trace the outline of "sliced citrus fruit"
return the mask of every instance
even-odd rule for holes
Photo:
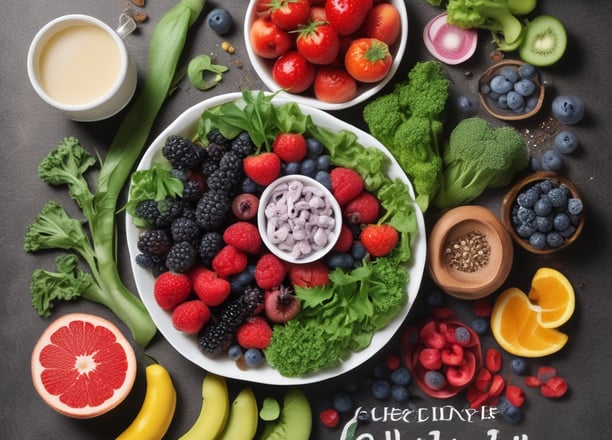
[[[491,316],[491,330],[496,340],[503,349],[512,354],[519,356],[532,358],[545,356],[556,352],[564,346],[568,339],[567,335],[555,329],[543,327],[540,322],[541,307],[530,302],[526,294],[517,288],[508,288],[496,299]]]
[[[538,305],[541,309],[538,316],[540,325],[547,328],[556,328],[567,322],[574,312],[575,306],[575,295],[573,287],[569,280],[560,272],[551,268],[540,268],[535,274],[532,280],[528,297],[531,302]]]
[[[32,378],[35,389],[46,403],[61,414],[75,418],[90,418],[106,413],[122,402],[132,389],[135,380],[137,364],[133,348],[117,327],[106,319],[91,314],[73,313],[58,318],[47,327],[37,342],[32,352],[31,365]]]

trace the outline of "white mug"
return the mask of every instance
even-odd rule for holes
[[[119,28],[115,31],[105,23],[91,16],[78,14],[72,14],[59,17],[51,21],[38,31],[29,48],[27,60],[27,68],[30,81],[37,94],[46,102],[63,113],[67,118],[77,121],[97,121],[111,117],[123,109],[129,102],[134,94],[137,83],[137,69],[127,50],[123,38],[134,30],[136,24],[129,16],[122,14]]]

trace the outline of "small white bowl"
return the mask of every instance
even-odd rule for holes
[[[339,204],[330,191],[323,185],[314,179],[303,175],[293,174],[280,177],[266,187],[261,196],[257,216],[258,228],[263,242],[268,249],[275,255],[286,262],[294,264],[304,264],[313,262],[322,258],[330,252],[336,243],[339,237],[342,224],[342,212]],[[299,181],[305,188],[310,187],[323,194],[323,196],[330,205],[332,210],[334,220],[334,225],[329,234],[327,244],[322,248],[303,254],[295,254],[290,250],[279,246],[270,236],[267,232],[269,221],[266,215],[266,209],[275,193],[280,186],[288,184],[295,181]]]
[[[298,103],[325,110],[342,110],[356,105],[363,102],[377,94],[393,77],[397,71],[404,56],[407,44],[408,32],[408,17],[405,2],[401,0],[389,0],[389,3],[397,8],[400,14],[401,28],[400,35],[397,40],[390,48],[393,58],[390,70],[385,78],[378,82],[369,84],[357,82],[357,94],[353,99],[340,103],[330,103],[316,99],[311,87],[307,91],[300,94],[295,94],[282,91],[278,95],[287,99]],[[270,91],[275,92],[281,90],[272,77],[272,68],[275,60],[261,58],[253,52],[250,42],[250,29],[253,22],[258,18],[256,7],[260,0],[250,0],[246,12],[244,26],[244,37],[247,53],[251,64],[261,80]]]

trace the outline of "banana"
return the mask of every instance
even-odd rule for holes
[[[310,404],[303,392],[296,388],[291,388],[286,391],[284,398],[283,406],[280,417],[273,423],[268,423],[265,427],[260,440],[309,440],[312,428],[312,412]]]
[[[245,387],[239,393],[233,401],[226,426],[224,430],[216,440],[252,440],[256,433],[258,425],[258,405],[254,393],[250,387]]]
[[[151,364],[145,370],[147,386],[143,403],[139,412],[128,428],[119,435],[116,440],[157,440],[162,439],[171,424],[176,408],[176,392],[171,378],[167,370],[159,364]]]
[[[200,413],[194,424],[179,440],[211,440],[216,438],[224,429],[226,425],[230,411],[229,398],[227,384],[224,378],[211,373],[207,373],[203,379],[202,392],[202,397],[203,401]]]

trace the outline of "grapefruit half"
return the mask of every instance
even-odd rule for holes
[[[99,316],[81,313],[71,313],[58,318],[47,327],[35,345],[32,353],[31,366],[33,385],[43,400],[57,412],[70,417],[84,419],[98,416],[109,411],[122,402],[132,389],[136,377],[137,363],[133,348],[117,327],[109,321]]]

